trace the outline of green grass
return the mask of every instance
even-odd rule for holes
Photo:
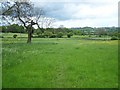
[[[27,37],[27,34],[22,33],[0,33],[0,36],[2,36],[6,38],[7,37],[8,38],[12,38],[14,34],[15,35],[16,34],[18,38],[19,37]]]
[[[0,89],[2,89],[2,39],[0,37]]]
[[[114,88],[118,87],[118,45],[117,47],[118,41],[106,41],[82,40],[74,38],[67,39],[67,38],[56,39],[48,38],[33,38],[31,44],[27,44],[26,42],[27,38],[3,38],[3,45],[2,50],[3,61],[2,59],[3,67],[3,88],[56,88]]]

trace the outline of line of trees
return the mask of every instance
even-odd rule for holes
[[[40,31],[38,27],[38,29],[32,28],[32,35],[33,33],[32,37],[47,38],[54,38],[58,37],[56,38],[61,38],[65,35],[67,35],[68,39],[69,38],[74,35],[84,35],[82,36],[87,35],[90,37],[93,35],[95,35],[97,37],[107,36],[105,35],[109,36],[114,37],[112,36],[119,37],[120,37],[120,32],[119,34],[118,29],[117,27],[113,27],[99,28],[93,28],[89,27],[77,28],[78,29],[72,28],[64,28],[66,27],[62,28],[61,27],[57,28],[52,28],[48,27],[50,28],[41,28],[41,29]],[[24,26],[16,24],[11,24],[13,25],[5,26],[1,26],[3,34],[4,33],[9,33],[7,32],[16,33],[27,33],[27,31],[24,27]],[[45,32],[42,32],[43,31]]]
[[[120,35],[119,28],[117,27],[106,27],[96,28],[88,27],[85,27],[81,28],[72,28],[72,30],[79,31],[80,31],[80,34],[83,35],[89,35],[90,38],[93,34],[94,35],[97,37],[101,37],[104,36],[108,35],[106,36],[111,36],[112,37],[113,36],[120,37]]]
[[[73,34],[73,31],[71,29],[65,28],[42,28],[44,29],[44,33],[39,32],[36,28],[34,32],[34,33],[36,36],[34,37],[47,38],[45,37],[50,38],[61,38],[65,35],[67,35],[69,39]]]
[[[3,33],[26,33],[26,31],[22,25],[14,24],[13,25],[5,26],[1,26],[2,29],[1,29]]]

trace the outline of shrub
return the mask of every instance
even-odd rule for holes
[[[48,38],[49,37],[52,35],[52,32],[45,31],[44,34],[44,36]]]
[[[2,36],[0,36],[0,38],[5,38]]]
[[[114,36],[110,39],[113,40],[118,40],[118,37]]]
[[[16,38],[18,36],[15,34],[14,33],[13,38]]]
[[[118,37],[120,40],[120,33],[118,33]]]
[[[58,38],[62,38],[63,34],[62,32],[59,32],[57,35]]]
[[[73,33],[69,32],[71,33],[67,33],[67,37],[70,38],[71,38],[72,35],[73,37]]]
[[[49,36],[49,38],[56,38],[58,36],[55,34],[51,34],[53,35]]]
[[[35,30],[35,32],[38,36],[42,34],[40,31],[41,30]]]
[[[102,35],[99,35],[99,37],[102,37]]]
[[[47,37],[43,34],[40,34],[39,33],[38,38],[44,38]]]

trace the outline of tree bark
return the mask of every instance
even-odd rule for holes
[[[28,38],[27,43],[31,43],[32,35],[32,22],[30,26],[28,26],[27,30],[28,28],[27,32],[28,30]]]
[[[28,30],[28,38],[27,43],[31,43],[32,35],[32,34],[31,30]]]

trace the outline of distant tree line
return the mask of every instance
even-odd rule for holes
[[[42,28],[44,32],[43,34],[40,30],[36,29],[34,29],[34,33],[35,37],[46,38],[61,38],[65,35],[68,35],[69,39],[73,34],[73,33],[71,29],[65,28]],[[72,33],[69,35],[67,34]]]
[[[81,35],[85,36],[83,35],[89,35],[90,38],[92,35],[96,35],[94,36],[99,37],[105,36],[108,35],[106,36],[116,37],[120,38],[120,31],[119,33],[120,28],[116,27],[104,27],[96,28],[88,27],[85,27],[81,28],[72,28],[73,31],[76,32],[76,29],[80,34]]]
[[[74,35],[84,35],[82,36],[87,35],[90,37],[93,35],[95,35],[97,37],[107,36],[105,35],[113,37],[119,37],[120,39],[120,32],[118,32],[119,30],[117,29],[120,29],[116,27],[112,27],[96,28],[89,27],[77,28],[62,28],[58,27],[60,28],[41,28],[42,30],[37,29],[33,28],[33,36],[31,37],[42,38],[61,38],[65,35],[67,35],[68,39],[69,38]],[[27,33],[27,31],[22,25],[14,24],[13,25],[5,26],[1,26],[3,34],[4,33],[10,33],[8,32],[13,33]],[[42,32],[43,31],[45,32]]]
[[[14,24],[7,26],[1,26],[2,29],[1,29],[3,33],[26,33],[26,31],[22,25]]]

